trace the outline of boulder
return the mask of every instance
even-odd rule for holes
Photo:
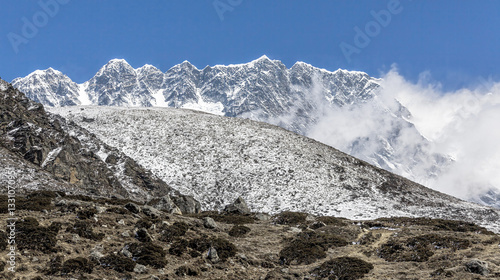
[[[271,216],[269,214],[263,213],[257,213],[255,216],[255,218],[261,221],[267,221],[271,219]]]
[[[248,206],[242,197],[238,197],[233,203],[226,206],[224,210],[224,211],[228,213],[235,214],[246,215],[251,213],[251,212]]]
[[[489,274],[488,264],[486,262],[475,259],[474,259],[465,263],[465,270],[471,273],[473,273],[485,276]]]
[[[175,196],[171,198],[178,207],[182,213],[183,214],[190,214],[199,213],[201,210],[201,204],[191,196]]]
[[[146,265],[136,264],[133,271],[136,273],[141,274],[146,274],[148,271],[147,267],[145,266]]]
[[[177,205],[173,202],[169,195],[165,195],[158,199],[154,199],[147,203],[149,205],[160,211],[165,211],[171,214],[177,214],[181,213],[181,211]]]
[[[138,229],[135,235],[136,239],[142,242],[151,242],[153,240],[151,236],[145,228]]]
[[[210,247],[207,254],[207,258],[213,263],[217,263],[220,259],[218,255],[217,251],[214,247]]]
[[[133,203],[127,203],[124,207],[131,212],[135,214],[138,214],[140,212],[140,208],[137,204]]]
[[[213,229],[217,228],[217,225],[213,218],[208,217],[204,217],[203,219],[203,223],[204,227],[209,229]]]
[[[142,211],[144,214],[152,219],[156,219],[161,217],[162,216],[162,212],[150,206],[143,206],[142,209]]]

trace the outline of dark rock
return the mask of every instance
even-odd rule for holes
[[[154,199],[148,202],[147,204],[155,208],[156,209],[170,213],[177,213],[181,212],[177,205],[173,202],[169,195],[165,195],[158,199]]]
[[[152,219],[157,219],[161,217],[162,216],[162,212],[150,206],[143,206],[142,209],[142,211],[144,214]]]
[[[137,204],[133,203],[129,202],[131,203],[127,203],[124,207],[131,212],[135,214],[138,214],[140,212],[140,208]]]
[[[486,262],[474,259],[475,260],[471,260],[465,263],[465,270],[471,273],[479,274],[485,276],[489,274],[488,264]]]
[[[145,228],[140,228],[136,233],[136,239],[142,242],[151,242],[153,240],[151,236]]]
[[[180,195],[182,196],[176,196],[172,197],[172,199],[177,206],[178,206],[182,213],[183,214],[189,214],[198,213],[201,211],[201,207],[200,203],[191,196],[186,196]]]
[[[251,212],[246,203],[243,199],[242,197],[238,197],[233,203],[226,206],[224,210],[226,212],[233,214],[240,214],[244,215],[252,213]]]

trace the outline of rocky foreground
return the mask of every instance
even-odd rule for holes
[[[244,201],[239,199],[220,212],[204,212],[186,215],[165,210],[167,199],[155,199],[144,204],[127,200],[100,198],[77,195],[66,195],[61,192],[39,191],[16,197],[14,216],[9,214],[6,194],[0,198],[1,225],[0,258],[0,279],[400,279],[500,279],[500,236],[471,223],[423,218],[385,218],[369,221],[357,221],[325,216],[319,217],[297,212],[285,212],[272,216],[262,213],[250,213]],[[11,267],[9,239],[15,237],[15,268]],[[7,226],[9,217],[16,217],[15,228]]]

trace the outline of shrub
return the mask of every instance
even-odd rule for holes
[[[186,252],[189,245],[188,241],[184,239],[178,239],[174,242],[173,242],[169,249],[169,254],[177,256],[181,256],[184,252]]]
[[[54,226],[54,222],[50,227],[41,227],[38,222],[35,218],[27,217],[20,221],[16,225],[16,230],[18,233],[16,237],[17,246],[19,250],[30,249],[40,251],[46,253],[55,252],[55,246],[57,241],[56,237],[59,230],[59,227]]]
[[[59,255],[57,255],[49,261],[48,266],[44,271],[45,274],[50,275],[54,275],[60,272],[62,268],[62,263],[63,257]]]
[[[308,214],[306,213],[296,212],[286,211],[276,215],[275,219],[275,223],[277,224],[288,225],[293,225],[302,224],[306,222],[306,218]]]
[[[6,232],[2,231],[0,231],[0,251],[2,251],[6,249],[7,247],[7,241],[8,237]]]
[[[188,251],[188,248],[192,250],[189,253],[193,256],[198,256],[202,253],[206,251],[211,247],[214,247],[217,251],[219,258],[223,261],[230,257],[235,256],[237,250],[234,244],[224,239],[220,238],[214,238],[203,237],[199,238],[195,238],[190,240],[180,239],[176,240],[169,249],[169,253],[173,255],[181,256],[183,253]]]
[[[199,268],[196,267],[183,265],[184,266],[181,266],[175,270],[175,274],[178,276],[197,276],[201,273]]]
[[[17,197],[16,200],[16,206],[18,209],[22,209],[32,211],[38,211],[49,210],[53,209],[52,200],[52,198],[43,196],[36,196],[31,198],[27,198]]]
[[[380,218],[375,221],[377,221],[397,226],[408,226],[412,225],[421,226],[428,226],[432,228],[432,230],[439,231],[468,232],[478,232],[484,234],[490,235],[494,235],[494,232],[489,231],[485,228],[470,222],[460,221],[455,220],[435,219],[428,218],[422,217],[418,218],[400,217],[394,217],[390,218]]]
[[[312,232],[303,232],[298,234],[285,248],[280,251],[279,257],[282,264],[302,264],[300,263],[309,264],[314,262],[318,259],[326,258],[326,252],[329,248],[336,247],[340,247],[348,245],[348,242],[344,239],[336,235],[324,233]]]
[[[189,228],[188,224],[187,224],[183,222],[176,222],[171,226],[170,226],[165,229],[160,237],[160,240],[166,242],[171,242],[177,237],[184,236]]]
[[[231,236],[236,237],[240,237],[245,235],[252,230],[246,226],[236,225],[231,228],[231,230],[227,233]]]
[[[30,199],[38,197],[55,198],[60,196],[64,198],[65,194],[64,192],[57,191],[39,190],[41,191],[35,191],[27,195],[27,198]]]
[[[112,269],[116,271],[121,273],[126,271],[131,272],[132,272],[135,266],[135,262],[132,260],[126,257],[119,255],[109,254],[111,255],[106,256],[100,260],[100,265],[107,268]]]
[[[150,218],[143,218],[136,222],[135,227],[140,228],[145,228],[147,229],[152,227],[153,223]]]
[[[82,220],[89,219],[93,217],[97,214],[97,210],[92,208],[90,209],[84,209],[77,212],[77,218],[82,219]]]
[[[327,225],[340,226],[346,226],[345,219],[335,217],[331,216],[319,216],[321,217],[317,217],[317,220]]]
[[[282,264],[293,264],[291,263],[300,264],[310,264],[315,262],[316,260],[325,258],[326,254],[325,249],[320,246],[302,242],[296,242],[289,245],[282,249],[279,254],[280,260]]]
[[[112,208],[108,208],[107,207],[106,212],[120,214],[124,215],[129,214],[130,214],[130,211],[125,208],[119,207],[110,207]]]
[[[229,224],[237,224],[241,225],[244,224],[250,224],[255,223],[255,219],[253,216],[247,215],[243,215],[224,213],[220,213],[213,211],[206,211],[200,213],[187,215],[189,216],[199,218],[201,219],[205,217],[209,217],[215,220],[215,221],[224,223]]]
[[[128,249],[132,254],[137,263],[145,265],[149,265],[158,268],[162,268],[166,266],[167,262],[165,258],[166,253],[161,246],[149,242],[147,243],[131,243],[127,245]]]
[[[76,257],[78,258],[70,259],[68,260],[63,263],[61,271],[64,274],[75,272],[92,273],[94,266],[94,264],[86,258],[80,257]]]
[[[83,195],[77,194],[79,195],[66,195],[66,198],[69,199],[78,200],[82,201],[91,202],[95,200],[93,198],[89,196]]]
[[[99,241],[103,239],[105,235],[104,233],[97,233],[93,232],[92,225],[90,222],[86,221],[77,221],[72,227],[68,227],[67,230],[69,232],[75,233],[84,238],[96,241]]]
[[[224,239],[221,238],[211,239],[211,244],[217,251],[219,258],[224,261],[225,260],[230,257],[234,257],[236,254],[236,247],[230,242]]]
[[[311,273],[323,279],[325,278],[333,280],[354,280],[363,278],[365,274],[369,273],[373,269],[373,265],[367,262],[357,258],[349,257],[340,257],[325,262],[316,268],[311,271]]]
[[[403,240],[399,240],[393,239],[382,245],[379,250],[379,256],[387,261],[403,262],[408,261],[425,262],[434,254],[434,250],[437,249],[449,248],[455,250],[467,249],[471,244],[469,240],[459,238],[452,236],[442,236],[435,234],[427,234]]]
[[[316,232],[320,232],[332,235],[343,236],[341,237],[347,240],[345,241],[355,241],[358,237],[361,232],[362,232],[359,227],[351,225],[348,225],[344,226],[328,226],[317,229]]]

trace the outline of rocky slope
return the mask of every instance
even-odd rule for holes
[[[127,109],[115,107],[85,107],[51,108],[51,110],[87,129],[107,144],[116,147],[135,160],[173,187],[186,194],[195,196],[205,210],[219,209],[239,196],[243,197],[253,211],[274,213],[289,210],[359,219],[370,219],[389,216],[419,216],[473,221],[496,231],[500,230],[499,210],[463,201],[429,189],[403,178],[368,164],[321,143],[269,124],[236,118],[230,118],[187,110],[171,109]]]
[[[2,80],[2,87],[0,93],[0,141],[2,166],[1,177],[3,182],[7,185],[13,184],[19,192],[36,189],[49,189],[53,188],[61,190],[110,197],[128,198],[143,200],[167,194],[174,196],[180,196],[180,194],[134,161],[116,149],[109,146],[100,141],[93,135],[73,124],[70,131],[68,125],[64,119],[47,113],[42,105],[30,100],[21,92]]]
[[[7,256],[6,232],[0,230],[0,279],[62,279],[122,279],[156,280],[179,279],[276,279],[306,280],[322,279],[496,279],[500,277],[499,236],[470,223],[441,220],[397,218],[368,221],[353,221],[331,217],[318,217],[301,213],[284,212],[272,217],[261,213],[235,214],[207,212],[187,216],[164,213],[141,203],[134,204],[116,200],[95,200],[85,196],[73,197],[61,193],[41,192],[28,194],[32,201],[41,202],[36,208],[33,203],[17,211],[15,273]],[[0,228],[6,229],[6,204],[0,202]]]

